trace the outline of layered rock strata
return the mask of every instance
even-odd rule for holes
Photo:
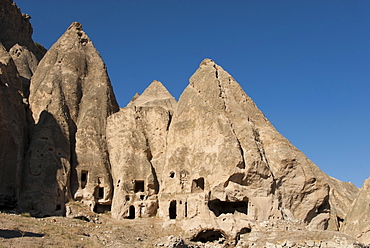
[[[112,194],[112,182],[105,138],[107,116],[119,110],[103,61],[88,37],[82,30],[81,24],[74,22],[45,55],[32,78],[30,90],[30,107],[35,125],[32,130],[30,146],[27,153],[22,194],[21,208],[34,210],[35,214],[40,215],[64,214],[65,210],[64,205],[71,198],[82,201],[92,209],[101,208],[111,204]]]

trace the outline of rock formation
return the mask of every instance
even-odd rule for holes
[[[10,0],[2,0],[0,4],[0,130],[0,206],[15,207],[36,216],[61,215],[88,218],[75,208],[74,201],[83,203],[96,213],[111,211],[113,219],[129,219],[155,217],[164,221],[164,226],[179,225],[193,241],[235,240],[235,244],[252,243],[256,236],[248,234],[254,232],[270,237],[269,242],[275,242],[283,234],[292,237],[301,232],[307,232],[310,244],[319,236],[318,231],[330,230],[334,238],[338,230],[370,244],[370,228],[368,217],[370,179],[366,180],[361,191],[352,184],[329,177],[278,132],[234,79],[211,59],[204,60],[177,102],[160,82],[154,80],[141,95],[136,94],[126,108],[119,109],[104,63],[87,35],[82,30],[82,24],[74,22],[43,57],[45,49],[31,41],[32,28],[29,22],[30,17],[21,13],[18,7]],[[353,244],[353,240],[342,235],[347,241],[336,240],[333,244]],[[329,247],[331,242],[319,243],[319,247]]]
[[[136,95],[128,106],[108,118],[107,137],[115,190],[111,215],[115,218],[127,218],[146,217],[156,215],[162,218],[182,220],[185,228],[199,231],[219,229],[233,236],[242,228],[262,230],[259,224],[267,221],[277,230],[282,228],[289,229],[306,228],[310,230],[337,230],[358,190],[353,184],[343,183],[326,175],[302,153],[280,134],[276,130],[231,76],[211,60],[205,59],[190,80],[190,84],[184,91],[175,107],[174,100],[159,82],[154,82],[140,95]]]
[[[25,109],[23,102],[22,82],[19,75],[16,67],[10,55],[0,43],[0,133],[1,131],[0,140],[0,205],[10,206],[14,207],[17,201],[21,184],[21,174],[23,162],[24,149],[27,132],[27,127]]]
[[[115,192],[113,199],[112,214],[113,218],[124,218],[147,217],[156,215],[158,206],[158,202],[157,195],[159,190],[158,173],[164,161],[164,152],[166,148],[166,140],[168,131],[176,101],[160,82],[154,81],[143,93],[132,100],[127,107],[122,109],[117,113],[108,118],[107,137],[109,151]]]
[[[112,182],[105,138],[106,118],[119,109],[102,59],[87,36],[82,30],[81,24],[74,22],[45,55],[31,80],[30,95],[30,107],[35,125],[31,135],[30,147],[27,153],[22,194],[21,208],[34,210],[39,216],[65,213],[64,204],[71,198],[82,201],[93,209],[106,205],[110,205],[112,197]]]
[[[39,61],[46,50],[40,45],[35,45],[31,37],[32,33],[32,28],[29,22],[30,16],[21,13],[18,7],[11,0],[5,0],[0,2],[0,93],[1,97],[0,102],[0,128],[1,132],[0,141],[0,167],[2,172],[0,179],[0,205],[13,206],[16,204],[18,198],[21,185],[21,176],[23,165],[23,161],[24,151],[27,146],[27,107],[29,87],[29,81],[35,70]]]
[[[334,222],[329,222],[331,213],[335,211],[336,206],[330,204],[330,187],[335,186],[325,174],[302,153],[280,134],[276,130],[231,76],[211,60],[207,59],[201,63],[200,67],[190,80],[190,84],[181,95],[170,126],[167,143],[166,161],[162,171],[159,214],[163,217],[171,215],[171,209],[176,209],[173,218],[203,218],[205,227],[216,225],[205,220],[214,219],[220,229],[225,218],[246,220],[254,222],[285,220],[302,221],[312,230],[338,229],[337,215]],[[201,220],[197,220],[194,224],[199,226]],[[229,228],[236,230],[234,226]],[[348,204],[349,200],[343,201]]]
[[[359,193],[358,196],[353,203],[346,217],[343,225],[341,231],[357,239],[361,242],[370,245],[370,178],[365,180],[362,188]]]

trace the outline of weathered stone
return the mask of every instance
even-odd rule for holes
[[[41,45],[33,43],[32,36],[33,31],[32,26],[29,21],[32,18],[27,14],[21,14],[20,10],[12,0],[2,0],[0,3],[0,43],[1,41],[8,52],[14,45],[18,44],[25,47],[36,56],[37,60],[41,60],[46,51]]]
[[[0,78],[1,95],[0,106],[0,128],[1,132],[0,143],[0,165],[2,169],[2,175],[0,181],[0,204],[2,204],[14,206],[18,198],[21,185],[21,175],[23,164],[23,160],[24,150],[27,145],[27,107],[29,87],[29,81],[36,68],[39,59],[43,56],[45,49],[41,46],[36,46],[32,40],[32,28],[29,22],[29,16],[22,14],[13,1],[5,0],[0,2]]]
[[[71,199],[71,193],[74,198],[83,202],[91,207],[100,209],[110,205],[112,197],[112,190],[110,168],[105,138],[106,124],[106,119],[109,115],[118,110],[118,105],[115,99],[105,66],[100,56],[87,36],[82,30],[82,25],[74,22],[47,53],[40,63],[31,81],[30,94],[30,107],[35,125],[33,129],[31,143],[27,154],[24,178],[23,200],[21,205],[22,209],[34,210],[39,215],[64,214],[64,203]]]
[[[35,72],[39,61],[33,53],[29,51],[27,47],[18,45],[19,44],[15,44],[10,50],[9,52],[12,57],[15,64],[19,73],[23,83],[22,90],[23,90],[25,99],[28,99],[29,94],[30,80],[32,76]]]
[[[22,82],[20,78],[15,65],[11,57],[0,42],[0,172],[0,205],[10,206],[14,207],[17,201],[21,184],[21,175],[23,162],[24,148],[27,135],[27,127],[25,111],[25,107],[22,101],[23,95],[22,86]]]
[[[197,206],[187,204],[187,210],[197,209],[197,215],[209,218],[224,219],[227,213],[234,213],[238,212],[246,219],[261,221],[267,220],[273,217],[277,219],[296,219],[309,223],[320,214],[328,217],[329,205],[329,186],[326,175],[302,153],[280,134],[274,128],[231,76],[211,60],[207,59],[201,63],[200,67],[190,80],[190,84],[182,94],[179,101],[171,123],[167,141],[166,163],[162,172],[160,198],[160,216],[164,217],[168,216],[171,201],[187,203],[187,199],[189,195],[197,194],[206,200]],[[173,173],[174,177],[169,176]]]
[[[117,113],[108,118],[107,134],[108,148],[112,169],[113,180],[115,187],[115,193],[113,198],[112,215],[115,218],[124,218],[147,217],[156,215],[158,206],[157,196],[159,189],[158,175],[157,172],[164,162],[164,151],[166,148],[166,138],[172,114],[176,101],[159,81],[154,81],[142,94],[131,101],[127,107],[122,109]]]
[[[365,180],[365,181],[357,197],[353,203],[345,219],[342,228],[341,226],[341,231],[357,239],[361,242],[367,244],[365,245],[370,245],[370,178]]]

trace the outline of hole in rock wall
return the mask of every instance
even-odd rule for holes
[[[171,171],[169,175],[170,178],[174,178],[175,174],[175,172]]]
[[[184,216],[186,219],[187,216],[188,206],[186,201],[185,204],[185,211]]]
[[[84,189],[86,187],[88,175],[88,171],[82,170],[81,173],[81,188]]]
[[[98,199],[100,199],[104,198],[104,188],[103,187],[99,187],[98,190]]]
[[[190,240],[192,241],[205,243],[210,242],[219,241],[223,239],[226,239],[226,236],[222,231],[213,229],[208,229],[200,231],[195,237],[194,237]]]
[[[134,183],[134,191],[135,193],[140,192],[144,192],[144,181],[142,180],[135,180]]]
[[[169,218],[172,219],[176,219],[177,213],[177,202],[174,200],[170,202],[169,211]]]
[[[94,207],[94,212],[97,213],[103,213],[111,211],[111,205],[107,205],[97,204]]]
[[[128,196],[125,197],[126,201],[130,201],[130,197]]]
[[[131,219],[135,219],[135,207],[134,206],[130,206],[129,209],[129,216],[126,218]]]
[[[196,192],[200,192],[204,190],[204,178],[200,178],[198,179],[194,179],[192,182],[192,186],[191,191],[192,193]]]
[[[145,195],[140,195],[140,199],[143,200],[145,199]]]
[[[239,212],[244,214],[248,214],[248,202],[246,201],[233,202],[221,201],[217,199],[208,202],[208,206],[211,211],[218,217],[222,214],[226,214],[230,213],[234,214],[235,212]]]

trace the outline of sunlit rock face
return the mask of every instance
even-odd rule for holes
[[[74,199],[82,201],[93,209],[99,210],[111,204],[113,189],[105,135],[107,117],[119,109],[107,74],[105,65],[89,38],[82,30],[81,24],[74,22],[46,54],[40,63],[31,81],[29,102],[33,120],[35,124],[32,129],[30,145],[27,153],[22,196],[21,209],[33,210],[38,215],[64,214],[65,210],[64,205],[67,200]]]
[[[370,245],[370,178],[365,180],[365,181],[357,197],[350,208],[345,219],[342,228],[341,226],[341,231],[357,239],[361,242],[367,245]]]
[[[212,60],[206,59],[201,63],[200,67],[190,79],[190,84],[181,95],[170,126],[167,142],[166,161],[162,172],[160,197],[165,203],[160,204],[159,214],[164,217],[168,214],[171,202],[176,202],[179,211],[178,216],[194,217],[198,216],[210,216],[217,220],[236,212],[246,219],[261,221],[273,219],[285,219],[300,220],[315,229],[327,229],[330,209],[329,198],[329,184],[326,175],[302,153],[280,134],[276,130],[232,77]]]
[[[133,219],[139,217],[149,217],[157,215],[159,184],[158,178],[164,163],[164,153],[166,149],[166,140],[168,131],[176,101],[160,82],[154,80],[153,83],[144,91],[142,95],[135,97],[127,106],[108,118],[107,135],[108,149],[112,168],[113,184],[115,188],[112,209],[112,216],[115,218],[128,218]]]
[[[112,208],[112,216],[119,219],[157,216],[161,218],[181,220],[186,230],[209,230],[206,228],[218,228],[234,235],[243,228],[264,229],[259,223],[269,222],[276,229],[338,230],[340,224],[338,220],[343,218],[358,190],[355,186],[329,177],[325,174],[276,130],[233,78],[210,59],[205,59],[190,80],[190,83],[181,96],[177,104],[160,82],[154,82],[140,95],[136,95],[128,106],[108,118],[107,137],[114,185],[115,189]]]

